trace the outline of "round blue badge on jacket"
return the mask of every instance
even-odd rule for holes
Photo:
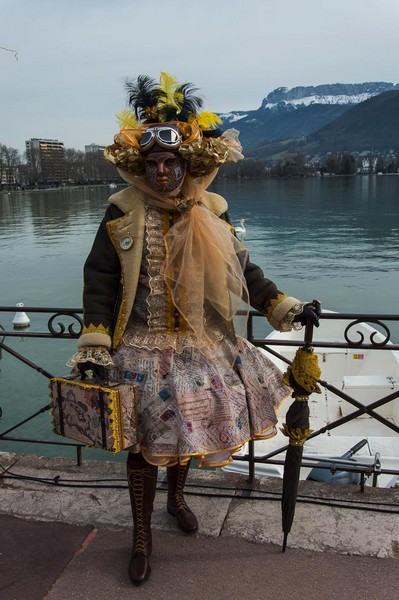
[[[122,250],[128,250],[132,247],[133,243],[133,239],[129,236],[126,236],[122,238],[120,242],[120,246]]]

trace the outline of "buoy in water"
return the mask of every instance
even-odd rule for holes
[[[16,312],[12,322],[13,324],[14,329],[18,329],[25,328],[30,326],[30,320],[26,313],[22,311],[17,311],[19,312]],[[16,304],[17,308],[21,308],[24,307],[24,303],[18,303]]]

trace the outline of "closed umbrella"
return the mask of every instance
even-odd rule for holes
[[[309,428],[309,410],[308,401],[310,393],[322,393],[317,383],[321,373],[318,363],[317,355],[313,351],[311,345],[313,329],[313,320],[308,319],[305,332],[305,345],[297,350],[294,360],[284,375],[284,382],[292,387],[294,400],[286,415],[286,421],[281,431],[289,437],[289,444],[286,454],[283,479],[282,508],[282,527],[284,535],[282,552],[285,552],[288,537],[294,518],[298,487],[303,451],[303,445],[313,431]]]

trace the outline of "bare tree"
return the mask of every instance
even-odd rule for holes
[[[21,158],[17,149],[0,144],[0,183],[9,186],[16,186],[19,182],[19,169],[21,165]]]
[[[85,179],[85,169],[84,154],[82,151],[76,150],[72,148],[65,148],[65,178],[68,183],[82,183]]]

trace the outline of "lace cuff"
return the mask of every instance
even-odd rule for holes
[[[91,362],[91,363],[105,367],[113,366],[113,361],[111,356],[106,348],[101,346],[89,346],[80,348],[78,352],[73,355],[67,362],[66,365],[71,368],[75,367],[79,363]]]
[[[303,325],[299,322],[294,322],[295,317],[303,312],[304,302],[299,303],[294,305],[287,313],[281,323],[281,326],[284,327],[281,331],[290,331],[291,329],[298,330],[302,329]]]
[[[280,294],[272,303],[267,316],[269,322],[273,328],[281,332],[288,332],[294,329],[299,331],[302,327],[301,323],[294,322],[294,319],[297,315],[302,313],[305,302],[302,302],[292,297],[288,297],[282,294]]]

